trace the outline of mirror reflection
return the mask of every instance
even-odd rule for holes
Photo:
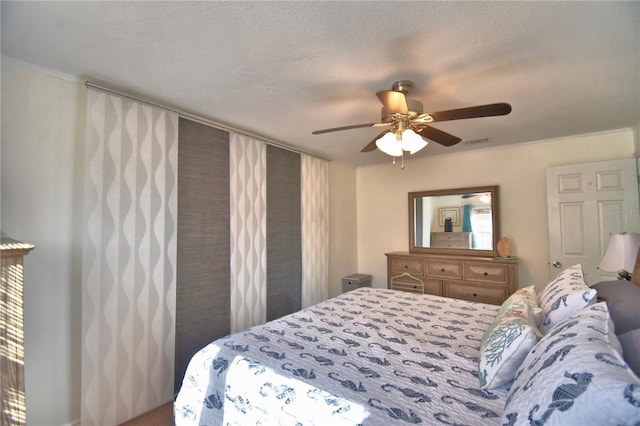
[[[418,192],[409,194],[411,220],[410,241],[410,251],[430,251],[434,249],[446,252],[450,250],[463,250],[495,252],[496,239],[498,234],[496,213],[497,199],[497,186],[466,188],[447,190]]]

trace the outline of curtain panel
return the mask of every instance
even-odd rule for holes
[[[329,162],[307,155],[301,155],[301,178],[302,254],[302,309],[328,299],[329,238]]]
[[[230,157],[230,175],[231,279],[231,332],[238,332],[255,325],[266,322],[267,263],[266,244],[266,143],[249,137],[231,132],[229,149]]]
[[[230,205],[229,132],[180,117],[178,130],[178,207],[176,325],[175,390],[179,390],[188,363],[194,353],[215,339],[229,334],[230,330]]]
[[[87,108],[85,180],[85,234],[83,246],[82,318],[82,386],[81,419],[83,425],[116,425],[171,400],[173,395],[173,383],[175,331],[177,170],[177,140],[178,118],[176,114],[94,89],[88,89]]]
[[[302,268],[301,244],[300,157],[299,153],[269,145],[267,149],[267,171],[266,175],[267,201],[266,217],[267,227],[267,288],[266,299],[267,313],[266,320],[269,321],[300,310],[301,306]]]

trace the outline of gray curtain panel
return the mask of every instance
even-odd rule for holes
[[[272,320],[301,309],[302,268],[301,241],[300,163],[300,154],[272,146],[267,146],[267,302],[267,321]]]
[[[230,256],[229,167],[229,136],[228,132],[181,118],[179,122],[177,275],[176,316],[175,389],[179,389],[188,362],[194,353],[215,339],[230,333]]]

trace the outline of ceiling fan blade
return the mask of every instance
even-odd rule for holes
[[[389,130],[385,130],[378,135],[361,150],[361,152],[369,152],[374,150],[377,148],[376,141],[387,133],[391,131]]]
[[[445,146],[451,146],[458,143],[462,140],[457,137],[445,132],[435,128],[429,126],[425,126],[424,128],[415,130],[416,133],[423,137]]]
[[[325,129],[313,131],[312,134],[321,134],[330,132],[346,130],[359,128],[372,127],[373,127],[380,124],[378,123],[368,123],[364,124],[360,124],[340,127],[334,128]]]
[[[408,108],[405,95],[401,92],[390,90],[386,91],[379,91],[376,93],[378,97],[382,103],[388,115],[389,114],[399,113],[402,114],[408,114]]]
[[[495,103],[486,105],[463,108],[437,112],[428,114],[433,118],[433,122],[447,121],[454,120],[473,118],[506,115],[510,113],[512,109],[510,104],[506,103]]]

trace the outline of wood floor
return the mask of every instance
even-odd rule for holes
[[[170,402],[131,420],[122,424],[121,426],[174,426],[173,407],[173,402]]]

